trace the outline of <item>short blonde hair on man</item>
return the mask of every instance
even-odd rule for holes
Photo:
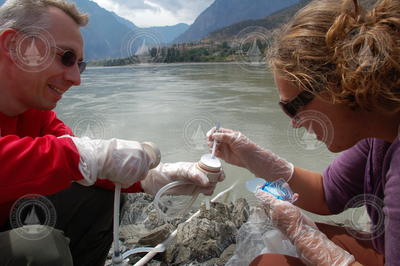
[[[75,21],[80,26],[86,26],[88,22],[88,15],[80,12],[74,3],[61,0],[7,0],[0,8],[0,30],[3,30],[7,28],[12,28],[22,30],[25,28],[34,26],[47,28],[49,25],[47,14],[48,7],[54,7],[61,10]]]

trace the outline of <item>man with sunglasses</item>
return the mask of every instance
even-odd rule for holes
[[[148,170],[157,160],[142,143],[118,139],[100,140],[74,137],[72,132],[52,111],[67,90],[81,83],[81,75],[86,65],[83,61],[83,39],[79,28],[87,24],[88,17],[77,10],[75,5],[61,0],[8,0],[0,9],[0,164],[2,168],[0,174],[0,265],[103,265],[112,242],[113,183],[121,183],[124,192],[145,192],[153,194],[166,184],[178,179],[191,181],[200,193],[212,194],[216,184],[209,182],[207,176],[195,167],[195,163],[185,162],[160,164],[156,169]],[[190,194],[194,189],[183,186],[176,194]],[[44,222],[45,227],[36,227]],[[220,180],[225,177],[221,173]]]
[[[86,62],[85,62],[82,60],[77,60],[76,54],[72,51],[70,50],[66,50],[59,47],[55,47],[58,51],[57,55],[60,56],[62,64],[67,67],[71,67],[77,64],[79,69],[80,74],[81,74],[85,71],[86,67]]]

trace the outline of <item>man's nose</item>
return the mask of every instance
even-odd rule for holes
[[[71,83],[72,85],[77,86],[81,84],[81,75],[78,64],[74,64],[73,66],[66,68],[64,75],[64,79]]]

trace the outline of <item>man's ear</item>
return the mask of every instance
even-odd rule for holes
[[[0,53],[2,56],[6,56],[10,58],[12,57],[13,50],[14,52],[16,48],[16,38],[18,33],[16,30],[12,29],[9,28],[0,33]]]

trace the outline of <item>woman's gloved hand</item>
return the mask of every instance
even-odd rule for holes
[[[97,179],[107,179],[115,183],[120,183],[124,189],[125,188],[129,187],[146,176],[151,165],[155,163],[139,142],[116,139],[104,140],[96,139],[92,139],[85,137],[81,138],[68,136],[62,136],[65,137],[71,138],[78,150],[80,157],[79,169],[84,177],[84,180],[78,181],[80,184],[89,186],[94,184]]]
[[[306,216],[302,214],[299,208],[288,202],[277,199],[270,194],[260,189],[256,193],[256,197],[260,200],[263,207],[275,226],[281,230],[291,241],[295,246],[300,255],[300,259],[307,265],[329,266],[334,265],[346,266],[352,264],[355,260],[353,256],[327,238],[325,234],[318,230],[313,222]]]
[[[216,156],[231,164],[238,166],[247,168],[250,171],[256,176],[271,181],[275,180],[279,178],[284,178],[287,182],[293,174],[294,169],[294,165],[270,151],[259,146],[251,141],[240,132],[222,128],[216,132],[215,127],[206,134],[211,147],[214,139],[217,141]]]
[[[196,163],[188,162],[179,162],[175,163],[161,163],[157,168],[150,170],[145,179],[141,181],[142,188],[147,193],[155,195],[162,187],[174,181],[182,180],[183,181],[187,181],[194,184],[192,185],[186,185],[178,186],[170,190],[171,193],[178,195],[189,195],[198,192],[207,195],[211,195],[215,189],[216,183],[209,182],[208,177],[196,167]],[[221,170],[221,174],[217,182],[223,181],[225,177],[223,170]]]

